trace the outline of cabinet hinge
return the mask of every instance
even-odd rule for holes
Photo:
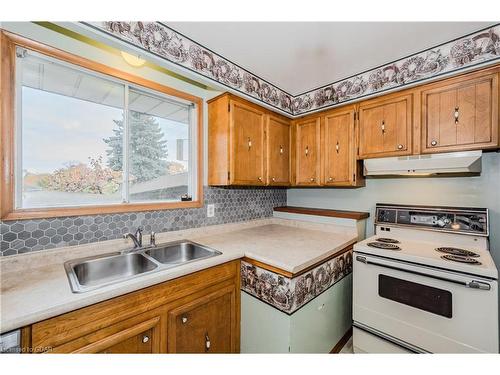
[[[356,174],[353,174],[353,180],[355,183],[356,179]]]
[[[228,102],[228,112],[230,112],[230,104]]]
[[[230,171],[229,173],[228,171],[227,176],[228,182],[230,179]]]
[[[354,121],[356,121],[356,112],[353,113]]]

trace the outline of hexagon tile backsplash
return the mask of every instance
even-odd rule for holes
[[[224,188],[204,187],[204,207],[198,208],[168,210],[113,214],[82,216],[16,221],[8,221],[0,222],[0,250],[2,256],[11,255],[59,247],[77,245],[120,238],[125,232],[133,232],[140,226],[146,231],[163,232],[257,219],[272,216],[274,207],[286,205],[286,189],[254,188]],[[208,218],[206,214],[206,204],[215,204],[215,217]]]

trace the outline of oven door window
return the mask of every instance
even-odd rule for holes
[[[380,274],[379,277],[378,290],[379,296],[400,303],[422,310],[452,319],[452,295],[449,291],[428,286]]]

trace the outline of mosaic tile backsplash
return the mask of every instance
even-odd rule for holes
[[[198,208],[100,215],[54,218],[44,219],[0,222],[0,250],[2,256],[11,255],[59,247],[77,245],[120,238],[124,233],[133,232],[140,226],[145,231],[165,232],[262,218],[272,216],[274,207],[286,205],[286,189],[262,188],[224,188],[204,187],[204,207]],[[215,217],[208,218],[206,214],[206,204],[215,204]]]

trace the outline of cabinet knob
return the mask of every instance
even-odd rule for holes
[[[400,144],[397,146],[398,150],[402,150],[404,147],[404,145]]]
[[[142,339],[143,344],[144,343],[147,343],[149,340],[149,336],[145,335],[144,335]]]
[[[333,177],[329,177],[328,180],[329,182],[330,180],[330,182],[334,180]]]
[[[339,151],[339,142],[337,142],[336,145],[335,149],[336,147],[336,152],[338,155]]]
[[[207,352],[210,348],[211,344],[210,339],[208,335],[208,333],[206,333],[205,336],[205,348]]]
[[[437,145],[437,141],[436,140],[432,140],[431,142],[431,146],[436,146]]]
[[[454,116],[455,124],[458,124],[459,122],[459,107],[457,107],[459,106],[455,107]]]
[[[313,182],[315,181],[315,178],[310,178],[310,181]]]
[[[248,138],[248,148],[249,150],[252,146],[252,142],[250,138]]]
[[[183,324],[186,324],[188,320],[189,319],[185,316],[182,316],[181,320]]]
[[[381,129],[383,134],[385,133],[385,121],[382,121]]]
[[[272,177],[272,182],[275,182],[276,181],[274,177]]]
[[[284,151],[282,146],[280,144],[280,154],[283,154]]]
[[[309,152],[309,148],[310,147],[306,146],[305,151],[305,155],[308,156]]]
[[[258,177],[258,180],[262,182],[262,177]]]

